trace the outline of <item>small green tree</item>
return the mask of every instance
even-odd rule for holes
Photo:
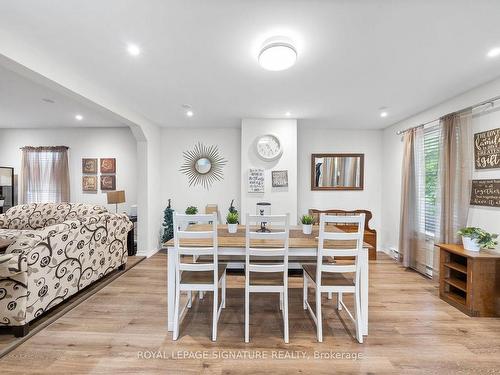
[[[173,210],[171,207],[171,199],[168,199],[168,205],[167,207],[164,211],[164,221],[162,225],[163,225],[164,229],[162,238],[163,242],[167,242],[168,241],[174,237],[173,216]]]

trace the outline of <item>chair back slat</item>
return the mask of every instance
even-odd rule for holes
[[[257,264],[253,263],[248,265],[248,271],[251,272],[284,272],[285,268],[285,264]]]
[[[180,271],[193,271],[197,272],[210,271],[214,271],[215,267],[215,263],[180,263],[179,268]]]
[[[275,257],[284,256],[285,254],[285,248],[249,248],[248,251],[250,256],[271,257],[271,256]]]
[[[287,233],[284,231],[279,231],[268,233],[255,232],[249,231],[248,235],[250,239],[265,240],[283,240],[287,237]]]
[[[214,283],[217,283],[218,277],[218,254],[217,225],[217,217],[216,213],[211,214],[189,215],[179,214],[174,212],[173,218],[174,230],[174,246],[176,250],[176,264],[178,280],[181,280],[181,275],[182,271],[201,272],[212,271],[214,274]],[[189,223],[206,224],[211,225],[208,231],[205,226],[202,230],[184,230],[185,224],[191,224]],[[184,240],[181,246],[181,239],[208,240],[206,245],[197,245],[189,246]],[[205,255],[211,256],[211,262],[195,263],[198,256]],[[183,255],[193,255],[192,262],[185,262]]]
[[[320,216],[320,220],[318,242],[317,269],[316,280],[320,283],[322,279],[322,272],[335,273],[355,273],[355,282],[359,284],[360,268],[359,257],[363,248],[363,242],[365,218],[365,214],[350,216],[341,216],[327,215],[323,213]],[[353,232],[330,231],[326,232],[325,229],[327,223],[341,224],[342,223],[357,224],[357,230]],[[342,256],[349,256],[354,258],[353,264],[323,264],[323,256],[333,257]],[[325,248],[325,241],[338,241],[340,244],[333,248]],[[341,241],[350,241],[344,248],[341,247]]]

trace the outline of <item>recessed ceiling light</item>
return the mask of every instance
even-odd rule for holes
[[[272,71],[279,71],[287,69],[294,65],[297,59],[297,52],[291,41],[285,37],[274,37],[266,40],[261,48],[258,58],[259,63],[264,69]]]
[[[83,116],[79,114],[77,114],[76,116],[75,114],[75,119],[79,121],[83,120]]]
[[[188,110],[187,112],[186,110],[186,116],[188,117],[192,117],[194,116],[194,112],[192,110]]]
[[[496,48],[492,48],[487,54],[488,57],[493,58],[491,57],[496,57],[500,55],[500,47],[494,47]]]
[[[285,116],[290,117],[291,115],[291,113],[290,112],[286,112],[285,115]]]
[[[127,49],[128,53],[133,56],[138,56],[141,52],[140,48],[135,44],[128,44]]]
[[[386,111],[382,111],[381,113],[380,111],[380,117],[382,117],[383,118],[388,116],[388,113]]]

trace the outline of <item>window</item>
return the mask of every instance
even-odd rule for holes
[[[22,176],[22,199],[24,203],[61,202],[69,201],[69,177],[68,164],[67,147],[63,146],[49,147],[32,147],[28,146],[23,148],[23,157],[21,174]]]
[[[424,135],[424,155],[425,177],[425,205],[423,223],[423,229],[428,236],[434,236],[435,230],[436,230],[437,206],[436,202],[437,198],[439,171],[439,155],[440,133],[440,126],[436,125],[426,129]]]

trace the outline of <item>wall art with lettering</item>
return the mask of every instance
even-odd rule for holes
[[[487,180],[472,180],[471,199],[470,204],[476,206],[500,207],[500,179],[491,179]]]
[[[250,168],[248,174],[248,192],[251,193],[264,193],[264,170],[262,169],[254,168]]]
[[[490,130],[483,132],[474,134],[475,168],[478,169],[489,169],[500,168],[500,128]]]

